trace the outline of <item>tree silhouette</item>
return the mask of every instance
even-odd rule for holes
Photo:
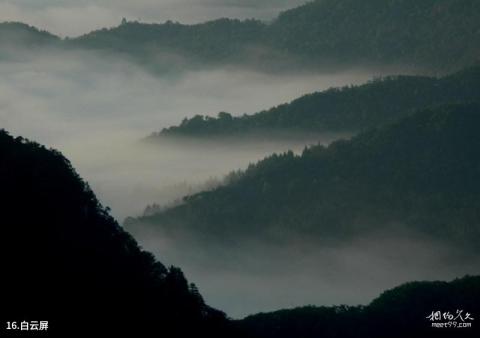
[[[147,252],[140,249],[134,239],[118,225],[109,214],[109,210],[101,205],[87,184],[76,173],[69,162],[58,151],[50,150],[20,137],[14,138],[0,130],[0,202],[1,220],[0,239],[2,275],[2,301],[0,307],[2,322],[28,319],[49,321],[51,333],[65,336],[69,333],[95,333],[111,334],[130,333],[139,336],[152,332],[170,337],[191,337],[192,332],[203,336],[223,336],[227,321],[224,314],[207,306],[199,296],[198,290],[190,288],[181,270],[175,267],[167,268]]]

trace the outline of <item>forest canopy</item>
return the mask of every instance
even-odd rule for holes
[[[479,234],[480,187],[478,177],[480,162],[476,153],[479,147],[480,108],[477,103],[465,104],[451,104],[419,111],[391,124],[364,132],[348,140],[340,140],[327,147],[320,145],[306,148],[300,156],[290,152],[272,155],[242,171],[227,176],[226,184],[215,189],[185,197],[182,204],[157,213],[127,220],[126,227],[134,233],[145,227],[169,232],[178,231],[194,234],[196,239],[219,238],[240,242],[247,238],[265,238],[285,240],[296,236],[307,235],[320,241],[330,238],[347,238],[379,229],[388,224],[405,227],[438,239],[474,248]]]

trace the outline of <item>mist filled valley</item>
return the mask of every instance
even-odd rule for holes
[[[338,304],[358,305],[367,304],[381,292],[412,280],[450,280],[456,277],[477,273],[479,262],[477,254],[455,248],[440,241],[436,241],[388,226],[383,232],[369,234],[343,243],[323,243],[307,238],[296,238],[288,242],[276,243],[252,238],[240,244],[230,243],[228,238],[221,243],[199,243],[189,234],[175,234],[144,230],[131,230],[141,244],[166,262],[172,262],[181,267],[188,277],[195,281],[207,301],[213,306],[223,309],[234,318],[242,318],[249,314],[316,304],[327,306]]]
[[[352,0],[280,1],[199,1],[83,2],[75,5],[68,0],[37,5],[27,1],[0,4],[0,59],[0,182],[5,252],[8,290],[28,289],[53,295],[51,317],[59,332],[67,328],[66,309],[72,306],[81,318],[92,318],[92,327],[108,332],[102,322],[104,312],[124,324],[134,335],[140,325],[145,333],[163,322],[167,336],[184,338],[199,329],[199,336],[243,338],[384,337],[389,327],[375,324],[377,320],[399,327],[398,318],[410,318],[413,326],[400,329],[392,337],[416,337],[412,332],[432,333],[424,311],[465,309],[478,317],[479,291],[480,174],[480,83],[478,3],[470,0],[357,2]],[[11,291],[14,316],[34,319],[42,315],[42,305],[32,305],[32,315],[16,302]],[[22,263],[38,254],[35,260],[47,262],[44,270],[35,264],[31,273],[21,270]],[[0,320],[21,320],[4,316],[0,305]],[[46,277],[32,282],[32,275]]]
[[[200,71],[161,77],[149,74],[139,67],[111,56],[105,59],[93,53],[59,55],[46,54],[20,61],[0,63],[2,103],[1,126],[15,135],[21,135],[61,151],[70,159],[79,172],[91,184],[104,204],[110,206],[114,215],[120,219],[140,214],[147,205],[153,203],[166,204],[189,193],[189,188],[214,179],[220,180],[231,171],[242,168],[274,152],[303,149],[305,145],[331,141],[343,134],[327,133],[323,136],[302,134],[290,139],[274,141],[267,138],[249,139],[243,142],[201,144],[197,142],[158,142],[154,145],[141,141],[153,132],[178,123],[184,118],[199,114],[216,116],[219,111],[228,111],[237,115],[254,112],[291,100],[304,93],[354,83],[362,83],[377,75],[373,72],[355,71],[337,74],[279,75],[260,74],[247,71],[221,69],[214,71]]]
[[[166,77],[150,75],[140,68],[115,58],[101,59],[94,54],[77,55],[72,53],[61,55],[46,54],[18,61],[0,63],[2,102],[1,126],[15,135],[23,136],[59,150],[66,156],[99,196],[101,202],[112,209],[112,214],[121,220],[129,216],[141,215],[149,204],[169,205],[189,194],[219,184],[230,171],[244,168],[270,154],[290,150],[301,151],[306,145],[320,143],[326,144],[346,134],[338,133],[326,133],[322,135],[301,135],[283,140],[271,140],[259,137],[236,142],[172,142],[166,141],[150,144],[142,140],[152,132],[177,123],[182,119],[198,113],[216,115],[220,111],[226,110],[235,114],[251,113],[295,98],[303,93],[356,83],[365,82],[379,73],[363,71],[355,71],[336,74],[286,75],[270,75],[238,70],[201,71]],[[177,265],[183,261],[172,250],[166,263]],[[231,298],[225,284],[225,292],[220,299]],[[220,268],[212,277],[217,280],[223,272]],[[187,272],[188,277],[195,278],[194,267]],[[144,239],[148,243],[162,238]],[[208,285],[210,280],[206,278],[203,283]]]
[[[252,135],[241,139],[211,140],[161,140],[146,142],[145,137],[155,131],[178,123],[181,119],[198,114],[216,116],[221,110],[237,115],[255,112],[293,99],[306,92],[319,91],[334,87],[364,83],[382,74],[372,71],[348,71],[330,74],[277,75],[256,73],[240,69],[222,69],[161,76],[151,75],[138,66],[111,56],[105,60],[91,53],[82,54],[66,53],[62,55],[45,54],[19,61],[1,63],[2,114],[1,123],[5,129],[59,150],[67,157],[117,219],[141,215],[148,205],[169,206],[179,204],[184,196],[221,185],[226,175],[272,154],[292,150],[298,154],[307,146],[319,143],[325,145],[337,139],[351,137],[347,132],[301,133],[285,136]],[[188,239],[189,235],[177,237],[154,231],[131,230],[145,248],[154,253],[166,263],[181,266],[188,278],[195,280],[207,301],[232,316],[239,317],[252,313],[306,304],[364,303],[382,290],[412,279],[448,278],[472,272],[475,262],[448,259],[448,249],[441,249],[442,255],[428,245],[413,244],[404,239],[390,239],[382,241],[386,247],[398,246],[399,250],[385,257],[383,248],[371,248],[366,239],[328,248],[300,239],[283,245],[255,239],[254,234],[247,244],[220,250],[215,242],[198,244]],[[358,271],[371,271],[361,279],[357,278]]]

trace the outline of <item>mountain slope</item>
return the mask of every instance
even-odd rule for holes
[[[305,150],[300,157],[290,152],[280,155],[274,155],[248,168],[245,172],[232,174],[227,184],[216,189],[186,197],[183,204],[153,215],[127,220],[126,225],[135,233],[145,227],[159,231],[187,233],[195,238],[237,242],[250,238],[286,240],[305,235],[318,240],[343,239],[381,229],[388,225],[407,228],[434,238],[443,238],[452,243],[462,243],[473,248],[479,232],[480,185],[477,178],[480,170],[480,160],[477,153],[480,142],[480,107],[477,103],[444,106],[419,112],[389,126],[363,133],[349,141],[338,141],[328,147],[316,146]]]
[[[370,64],[392,64],[418,66],[428,66],[441,69],[469,64],[479,59],[480,37],[479,25],[480,5],[476,0],[426,0],[422,1],[408,0],[369,0],[365,1],[347,0],[317,0],[283,13],[271,24],[270,31],[274,46],[280,49],[294,50],[296,54],[308,56],[318,62]]]
[[[213,139],[217,137],[247,137],[252,134],[257,135],[273,136],[277,133],[283,135],[306,132],[310,133],[347,131],[354,132],[387,123],[406,115],[413,110],[444,103],[471,101],[477,101],[480,96],[480,66],[475,66],[449,76],[438,78],[414,76],[398,76],[375,80],[363,85],[329,89],[325,91],[306,95],[287,104],[283,104],[254,114],[235,117],[221,112],[217,118],[198,115],[190,119],[184,119],[181,125],[163,129],[161,132],[151,135],[150,140],[154,140],[158,137],[184,137]]]
[[[316,0],[280,14],[272,23],[268,24],[253,20],[244,21],[224,19],[193,25],[183,25],[171,22],[163,24],[144,24],[136,22],[126,22],[115,28],[95,31],[69,41],[69,45],[85,48],[92,48],[124,53],[144,63],[150,63],[162,60],[172,64],[177,63],[178,57],[202,64],[241,64],[268,69],[280,62],[282,68],[311,67],[382,66],[402,66],[410,68],[445,72],[471,65],[479,60],[480,44],[480,4],[474,0],[427,0],[423,1],[409,0],[400,1],[392,0]]]
[[[219,333],[226,322],[223,314],[205,305],[195,286],[188,284],[179,268],[167,268],[155,260],[151,254],[142,250],[131,236],[125,232],[100,204],[86,183],[80,179],[68,161],[59,153],[23,139],[10,137],[5,131],[0,131],[0,193],[1,234],[0,238],[2,274],[2,302],[0,306],[0,317],[3,321],[49,320],[51,334],[90,333],[94,332],[115,333],[135,332],[139,335],[150,331],[174,337],[188,336],[191,331],[207,334],[211,331]]]
[[[366,306],[306,307],[260,314],[250,316],[237,323],[247,334],[251,338],[287,338],[302,337],[307,338],[326,337],[340,337],[344,338],[359,337],[474,337],[478,334],[477,319],[480,308],[480,277],[465,277],[449,282],[413,282],[405,284],[385,292]],[[436,311],[441,311],[442,315],[447,312],[454,316],[458,327],[444,328],[432,328],[432,321],[426,318]],[[471,323],[471,327],[460,328],[458,326]],[[437,320],[433,323],[443,323],[449,320]],[[457,310],[462,311],[461,318],[457,316]],[[466,319],[468,312],[473,320]]]

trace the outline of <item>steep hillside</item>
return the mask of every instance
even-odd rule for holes
[[[407,228],[433,238],[442,238],[450,242],[474,247],[479,234],[480,186],[478,179],[480,160],[477,154],[480,143],[480,106],[475,103],[426,109],[385,127],[363,133],[348,141],[338,141],[327,147],[317,146],[306,149],[300,157],[290,152],[269,157],[244,171],[231,174],[225,185],[213,190],[186,197],[183,204],[152,215],[129,220],[125,223],[134,233],[143,227],[171,232],[184,232],[196,238],[223,239],[216,242],[241,241],[249,238],[287,240],[300,236],[321,240],[343,239],[381,229],[388,225]]]
[[[73,333],[122,333],[135,332],[139,334],[149,332],[175,337],[190,336],[191,332],[213,335],[221,332],[226,323],[223,313],[208,307],[193,284],[188,284],[179,268],[167,268],[138,246],[134,239],[120,227],[110,215],[108,209],[102,207],[89,187],[76,173],[68,161],[58,152],[20,138],[14,138],[0,130],[0,176],[1,250],[0,261],[2,268],[2,301],[0,305],[0,317],[3,323],[24,320],[49,321],[50,333],[64,336]]]
[[[281,14],[270,27],[269,32],[273,46],[281,50],[289,50],[314,62],[370,64],[395,64],[422,67],[428,66],[439,69],[467,65],[479,59],[480,45],[480,28],[479,24],[480,4],[477,0],[425,0],[421,1],[411,0],[369,0],[365,1],[349,0],[316,0]]]

